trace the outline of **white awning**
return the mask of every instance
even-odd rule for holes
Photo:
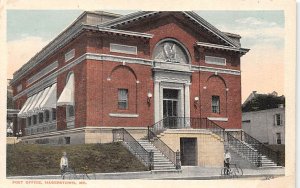
[[[40,112],[40,105],[45,98],[48,91],[49,91],[50,87],[48,87],[39,93],[41,93],[41,95],[36,104],[34,108],[33,107],[33,111],[37,113]]]
[[[56,108],[56,98],[57,94],[56,96],[57,90],[57,84],[55,84],[57,83],[53,84],[47,93],[44,99],[39,106],[40,110],[44,110],[54,108]]]
[[[28,98],[23,106],[21,110],[18,114],[18,117],[23,118],[30,117],[28,116],[34,115],[46,109],[56,108],[56,86],[57,84],[56,83],[51,86]]]
[[[40,99],[42,94],[42,92],[40,92],[36,94],[36,97],[32,104],[33,105],[29,108],[31,109],[27,111],[28,116],[30,113],[30,115],[37,114],[36,110],[35,112],[34,109],[36,107],[37,103]]]
[[[26,110],[28,107],[32,99],[32,95],[31,97],[29,97],[26,101],[18,114],[18,117],[22,118],[26,117],[24,115],[24,112],[26,112]]]
[[[70,105],[74,105],[74,74],[71,74],[64,89],[63,90],[57,102],[57,106]]]
[[[30,103],[29,104],[28,109],[27,107],[26,111],[24,111],[25,118],[26,117],[31,116],[31,113],[29,112],[32,112],[32,109],[34,105],[36,102],[38,95],[39,94],[36,94],[32,96],[32,99]]]

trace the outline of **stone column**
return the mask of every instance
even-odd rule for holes
[[[154,119],[156,123],[157,122],[160,120],[160,81],[154,81],[154,117],[155,115]]]
[[[184,105],[185,111],[185,117],[188,118],[190,117],[190,87],[191,83],[186,83],[184,84],[185,98],[185,107]],[[190,122],[187,118],[187,121],[186,128],[190,128]]]

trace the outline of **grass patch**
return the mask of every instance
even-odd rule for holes
[[[51,175],[60,174],[60,170],[59,165],[63,150],[67,152],[70,167],[75,169],[78,172],[82,171],[82,168],[87,166],[90,172],[96,173],[113,172],[143,171],[147,169],[138,159],[119,143],[109,143],[107,144],[95,144],[73,145],[56,146],[50,145],[24,144],[7,145],[7,163],[6,168],[7,172],[7,176],[26,175]]]

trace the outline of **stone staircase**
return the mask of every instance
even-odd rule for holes
[[[252,154],[259,151],[255,149],[249,144],[243,141],[239,141],[243,144],[248,147],[246,151],[245,148],[246,147],[233,146],[231,145],[227,142],[224,143],[224,148],[229,150],[232,155],[232,159],[233,163],[239,164],[242,168],[254,168],[258,167],[253,163],[253,161],[257,161],[257,157]],[[265,155],[261,155],[261,164],[262,164],[260,168],[269,168],[280,167],[282,166],[277,166],[277,164],[275,163],[266,156]],[[249,148],[251,151],[253,152],[249,152]]]
[[[154,155],[154,171],[177,171],[175,165],[159,151],[152,143],[147,140],[137,140],[141,146],[147,150],[148,152],[152,151]]]
[[[262,168],[280,167],[281,166],[276,166],[278,165],[271,160],[266,157],[268,156],[262,155],[261,156],[262,167],[261,165]],[[254,151],[257,152],[257,150],[249,144],[243,141],[242,142]]]

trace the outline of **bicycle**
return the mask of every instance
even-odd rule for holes
[[[241,167],[240,167],[236,164],[231,164],[230,163],[229,168],[225,167],[224,166],[221,170],[221,175],[224,176],[229,176],[233,178],[242,176],[243,175],[243,171]],[[228,173],[228,174],[226,173],[227,171]]]
[[[88,167],[83,167],[84,173],[79,173],[78,175],[75,171],[75,169],[70,168],[66,168],[62,174],[62,179],[70,180],[79,179],[87,179],[91,180],[92,179],[96,179],[96,175],[93,173],[89,175],[88,176],[89,170],[88,172]]]

